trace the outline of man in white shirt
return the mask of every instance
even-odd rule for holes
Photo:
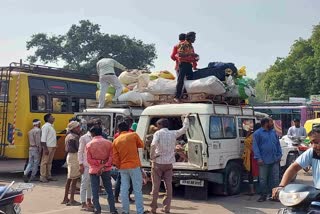
[[[42,158],[40,168],[40,181],[42,182],[55,181],[57,180],[53,178],[51,174],[52,163],[53,159],[56,149],[57,144],[56,133],[55,129],[53,128],[53,124],[55,120],[55,118],[49,113],[44,116],[44,119],[45,123],[42,127],[41,143],[43,150]]]
[[[92,140],[92,137],[89,131],[87,133],[81,136],[79,140],[78,159],[80,166],[80,173],[82,174],[81,178],[80,195],[82,206],[82,210],[89,211],[93,211],[93,206],[91,200],[92,196],[90,178],[88,161],[87,160],[86,149],[85,149],[87,144]],[[85,129],[90,130],[94,125],[94,121],[88,121],[87,124],[87,128]]]
[[[159,130],[155,132],[151,145],[150,155],[152,162],[151,174],[152,180],[152,195],[153,197],[151,205],[151,213],[156,213],[157,205],[157,200],[159,195],[159,191],[160,185],[162,179],[164,180],[166,189],[166,193],[163,200],[163,212],[170,213],[171,204],[172,196],[172,184],[173,168],[173,164],[175,161],[175,155],[176,139],[185,134],[189,126],[189,118],[188,120],[189,113],[185,117],[182,128],[178,130],[168,130],[169,124],[168,119],[162,119],[158,120],[156,124]]]
[[[300,120],[298,119],[294,119],[294,126],[290,127],[287,134],[290,137],[302,137],[302,136],[306,137],[307,135],[306,130],[305,128],[300,126]]]
[[[127,68],[115,60],[110,58],[99,57],[99,60],[96,65],[97,72],[99,76],[100,88],[99,103],[98,108],[103,108],[105,104],[105,96],[109,85],[112,85],[116,90],[113,100],[116,101],[121,94],[123,87],[121,83],[119,82],[118,78],[115,74],[114,67],[115,69],[115,67],[119,69],[124,70]]]

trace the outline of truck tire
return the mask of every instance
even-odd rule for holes
[[[242,172],[242,168],[241,165],[235,162],[229,162],[226,167],[225,170],[225,190],[226,190],[228,195],[232,195],[239,194],[241,189]]]

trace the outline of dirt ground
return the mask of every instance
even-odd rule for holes
[[[221,214],[234,213],[243,213],[247,214],[256,213],[275,213],[282,206],[280,203],[268,201],[261,203],[256,202],[258,195],[250,196],[243,194],[232,196],[223,197],[219,196],[210,196],[209,201],[185,200],[182,195],[176,194],[172,203],[171,213],[175,214],[192,214],[217,213]],[[22,213],[27,214],[70,214],[87,213],[80,211],[80,207],[69,207],[59,204],[62,200],[64,192],[64,185],[66,178],[65,173],[61,172],[57,175],[58,181],[45,184],[37,182],[35,183],[35,187],[32,192],[28,192],[25,196],[25,198],[22,204]],[[0,174],[0,184],[4,184],[14,180],[17,182],[22,182],[21,173],[8,173],[4,174]],[[298,176],[296,183],[312,184],[312,177],[301,172]],[[107,210],[108,210],[106,196],[101,196],[100,201],[104,213],[108,213]],[[148,195],[144,195],[145,210],[149,209],[149,206],[151,197]],[[136,213],[134,204],[130,206],[132,213]],[[119,211],[121,211],[121,204],[116,204]],[[159,207],[161,207],[161,199],[159,199]],[[76,200],[79,200],[79,195],[76,195]],[[159,213],[161,213],[159,208]]]

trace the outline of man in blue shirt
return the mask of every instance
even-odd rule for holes
[[[306,167],[308,166],[312,166],[313,181],[314,183],[315,188],[316,188],[320,189],[320,130],[319,128],[315,128],[308,134],[312,147],[303,153],[297,158],[295,162],[291,164],[289,168],[286,170],[278,187],[274,188],[272,192],[272,198],[277,199],[279,191],[288,184],[301,169]]]
[[[279,183],[280,171],[280,163],[282,155],[282,152],[278,136],[277,137],[276,133],[273,128],[273,120],[270,118],[263,118],[261,121],[261,125],[262,127],[255,132],[253,138],[253,145],[254,159],[258,160],[259,168],[259,182],[261,193],[261,195],[257,202],[262,202],[266,200],[267,194],[271,194],[272,188],[276,187]]]

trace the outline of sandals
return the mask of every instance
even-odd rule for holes
[[[64,200],[60,203],[62,204],[66,204],[70,202],[69,200]]]
[[[70,202],[66,203],[66,206],[78,206],[83,205],[79,202],[77,201],[69,201]]]

